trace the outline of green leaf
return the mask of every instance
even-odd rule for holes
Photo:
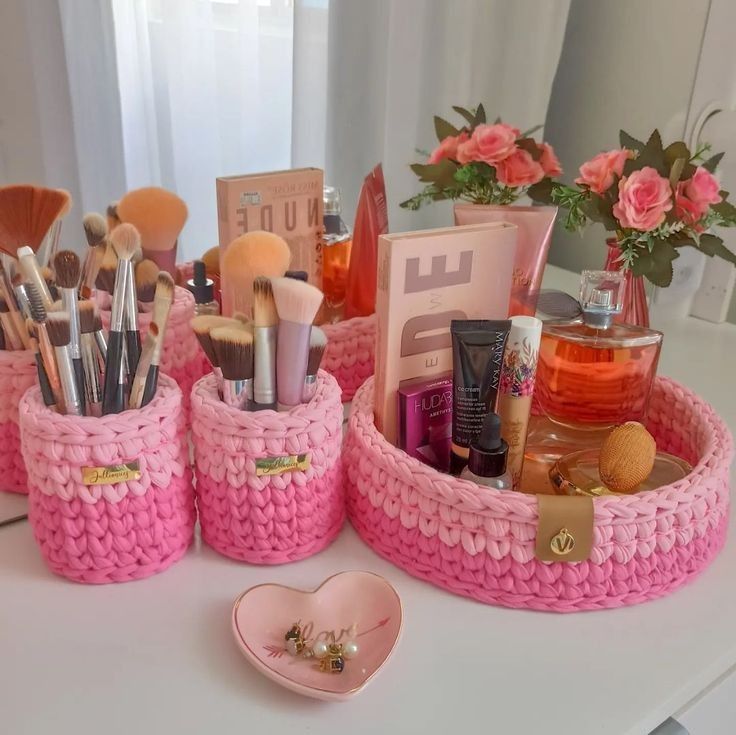
[[[531,138],[521,138],[516,141],[518,147],[528,152],[535,161],[537,161],[541,158],[542,152],[536,142]]]
[[[481,102],[476,109],[475,118],[475,127],[479,124],[486,124],[486,113],[484,107]]]
[[[580,207],[586,216],[593,221],[603,224],[604,228],[609,231],[616,231],[619,226],[612,213],[612,204],[607,200],[590,191],[590,197],[588,201],[582,203]]]
[[[679,178],[680,181],[685,181],[689,179],[694,175],[696,168],[697,167],[688,161],[684,165]]]
[[[685,143],[681,141],[677,141],[667,146],[664,150],[664,157],[666,162],[671,166],[679,159],[685,159],[686,162],[690,160],[691,154]]]
[[[670,186],[675,189],[679,180],[685,165],[687,161],[685,158],[676,158],[672,164],[669,177]]]
[[[630,175],[633,171],[641,169],[645,167],[653,167],[661,176],[668,177],[669,173],[669,168],[665,160],[664,152],[659,131],[655,129],[646,144],[640,151],[637,159],[629,159],[624,166],[624,175]]]
[[[711,205],[711,209],[719,215],[725,220],[734,224],[736,224],[736,207],[727,200],[728,192],[720,192],[724,200],[716,204]]]
[[[666,287],[671,284],[673,276],[673,267],[670,261],[652,267],[646,274],[647,279],[656,286],[661,287]]]
[[[456,136],[461,132],[447,121],[438,116],[434,116],[434,126],[437,137],[440,142],[449,136]]]
[[[645,275],[653,284],[662,287],[669,286],[672,280],[673,274],[672,261],[680,255],[670,242],[663,240],[658,240],[654,242],[651,254],[652,262],[650,269]]]
[[[700,250],[710,257],[717,256],[731,263],[736,264],[736,254],[732,253],[724,244],[722,239],[714,235],[706,233],[700,236],[699,246]]]
[[[717,167],[724,155],[724,152],[722,152],[714,155],[700,165],[711,173],[714,173]]]
[[[502,122],[502,118],[499,116],[497,117],[496,117],[493,123],[494,124],[499,124]]]
[[[622,148],[626,148],[631,150],[640,151],[645,147],[644,143],[635,138],[624,131],[620,130],[619,136],[620,144]]]
[[[522,133],[520,137],[523,138],[528,138],[534,133],[543,128],[543,124],[538,124],[527,130]]]
[[[545,177],[544,179],[528,188],[527,194],[532,201],[544,204],[553,204],[553,193],[554,183],[551,178]]]
[[[649,252],[641,251],[634,260],[631,269],[632,273],[636,276],[646,276],[652,268],[654,264],[653,256]]]
[[[473,128],[475,124],[475,116],[472,112],[465,108],[458,106],[453,106],[452,109],[464,118],[468,124]]]

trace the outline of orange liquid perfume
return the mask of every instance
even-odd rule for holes
[[[324,219],[323,276],[322,288],[325,298],[322,314],[322,322],[332,323],[343,320],[352,243],[352,235],[342,219],[341,203],[339,190],[335,187],[324,186]]]
[[[570,321],[546,323],[542,332],[537,375],[536,396],[543,411],[554,423],[575,429],[606,429],[627,421],[644,421],[661,348],[663,333],[636,326],[613,324],[615,316],[621,312],[624,287],[624,273],[604,271],[583,271],[580,297],[583,317]]]

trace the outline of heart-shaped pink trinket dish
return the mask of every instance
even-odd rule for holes
[[[246,591],[234,602],[232,623],[236,641],[246,657],[260,672],[285,687],[304,695],[325,700],[344,700],[361,691],[388,660],[398,641],[402,626],[402,605],[397,592],[385,578],[369,572],[353,571],[340,573],[327,579],[312,593],[275,584],[261,584]],[[339,673],[321,670],[330,661],[289,653],[285,636],[295,623],[299,624],[307,649],[318,651],[333,642],[347,653],[334,668],[343,668]]]

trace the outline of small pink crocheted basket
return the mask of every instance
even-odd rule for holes
[[[346,518],[340,454],[343,415],[339,388],[335,378],[320,370],[316,395],[311,401],[284,412],[269,410],[250,412],[229,408],[218,398],[214,377],[210,375],[197,382],[192,393],[192,436],[195,453],[197,503],[203,540],[220,553],[237,560],[260,564],[278,564],[306,558],[326,548],[339,532]],[[308,454],[309,468],[272,475],[257,475],[256,464],[258,459],[294,456]]]
[[[650,600],[672,592],[706,568],[724,545],[729,515],[729,468],[733,455],[732,437],[727,427],[710,406],[680,384],[660,377],[655,383],[649,410],[648,427],[655,437],[659,449],[680,456],[693,464],[693,472],[682,480],[649,493],[595,498],[593,546],[589,561],[545,563],[534,558],[538,510],[536,495],[492,490],[435,471],[390,445],[373,425],[373,380],[367,382],[355,395],[343,455],[349,518],[359,534],[374,550],[412,574],[458,594],[492,604],[548,611],[567,612],[617,607]]]
[[[164,570],[183,556],[192,541],[196,517],[191,472],[188,459],[187,432],[180,389],[170,377],[160,376],[158,390],[153,400],[144,408],[98,418],[61,415],[44,406],[38,388],[31,388],[23,397],[19,406],[23,456],[29,471],[29,516],[35,538],[46,562],[53,572],[78,582],[99,584],[144,578]],[[85,485],[82,480],[82,469],[117,465],[139,461],[140,479],[109,484]]]
[[[34,354],[31,350],[20,350],[14,351],[0,350],[0,490],[23,494],[27,493],[27,474],[21,453],[18,408],[21,399],[26,390],[37,383],[37,373]]]
[[[321,367],[336,378],[341,389],[343,402],[350,401],[359,387],[373,374],[376,332],[376,316],[372,315],[367,317],[357,317],[333,324],[322,325],[328,341]]]
[[[176,286],[175,293],[166,329],[160,371],[173,378],[182,390],[185,407],[188,411],[190,393],[193,385],[201,377],[210,372],[211,368],[190,325],[191,319],[195,316],[194,309],[195,304],[193,295],[186,289]],[[103,326],[108,330],[110,315],[110,296],[104,292],[98,292],[95,296],[100,310]],[[147,332],[151,319],[151,313],[138,313],[139,329],[144,336]]]

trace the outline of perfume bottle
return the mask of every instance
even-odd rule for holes
[[[352,235],[342,219],[342,209],[339,189],[326,185],[323,190],[324,216],[323,279],[324,305],[322,322],[334,323],[343,319],[352,241]]]
[[[575,430],[586,429],[606,430],[625,421],[644,421],[662,342],[662,333],[638,326],[614,324],[614,319],[623,309],[624,273],[608,271],[584,271],[582,275],[580,302],[583,316],[569,321],[547,322],[543,328],[537,373],[536,396],[541,408],[552,422]]]

